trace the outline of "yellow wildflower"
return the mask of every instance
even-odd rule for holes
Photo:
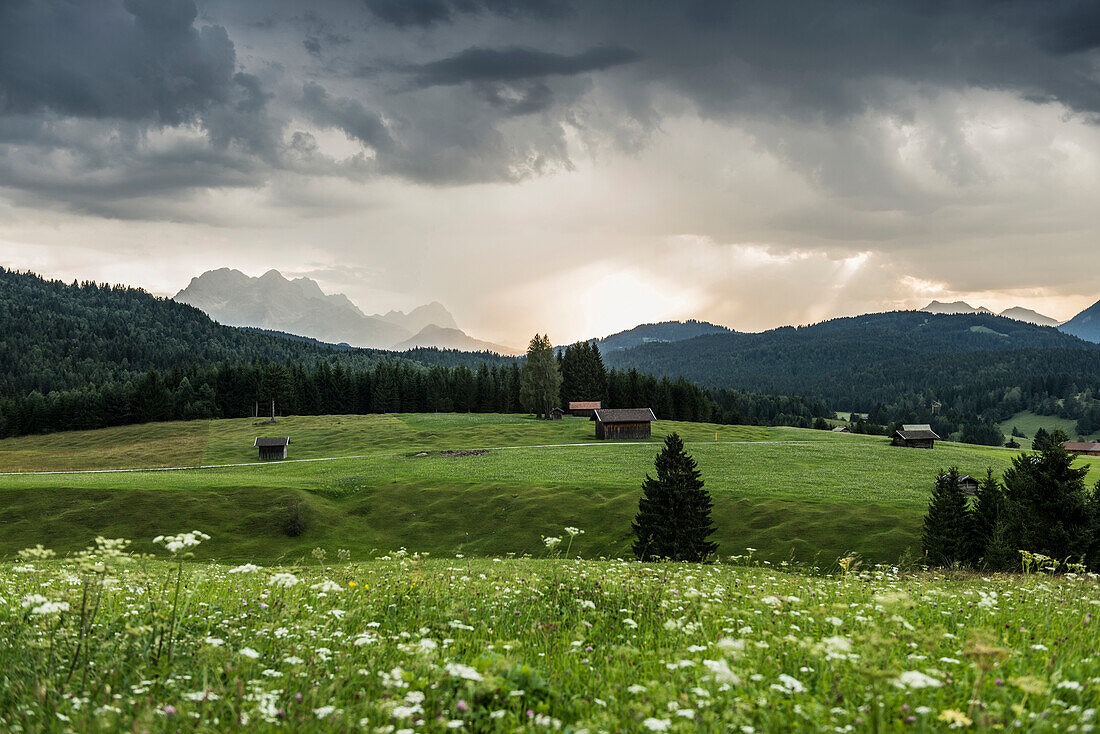
[[[938,720],[946,722],[952,727],[963,727],[972,725],[973,721],[960,711],[949,709],[941,712],[938,717]]]

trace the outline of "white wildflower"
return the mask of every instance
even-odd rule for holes
[[[268,583],[272,586],[287,588],[292,587],[299,583],[299,579],[294,574],[283,572],[273,574]]]
[[[943,683],[939,680],[923,673],[919,671],[907,671],[902,673],[894,679],[893,683],[897,688],[910,689],[935,688],[942,687]]]
[[[444,670],[451,676],[473,681],[481,681],[483,676],[473,667],[458,663],[447,663]]]

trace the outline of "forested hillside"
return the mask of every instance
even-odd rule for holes
[[[4,336],[0,343],[0,395],[15,395],[37,390],[44,393],[143,377],[149,369],[165,371],[182,364],[205,365],[228,361],[292,361],[325,359],[363,368],[390,354],[371,350],[347,350],[338,353],[320,343],[285,338],[218,325],[198,309],[133,288],[88,282],[67,284],[0,268],[0,325]]]
[[[267,411],[273,399],[279,414],[406,412],[520,412],[520,361],[491,354],[424,348],[401,353],[335,347],[302,337],[218,325],[197,309],[132,288],[84,283],[67,284],[0,268],[0,437],[62,430],[95,428],[159,420],[246,416]],[[826,407],[797,398],[720,394],[717,401],[686,380],[659,379],[631,370],[606,370],[593,349],[594,363],[577,367],[571,362],[562,366],[567,379],[562,401],[591,396],[611,407],[652,406],[660,418],[809,425]],[[584,371],[585,387],[578,386],[577,370]]]
[[[683,377],[706,386],[767,393],[811,395],[826,400],[832,408],[872,412],[875,422],[934,421],[944,433],[962,433],[965,439],[992,443],[1001,437],[990,425],[1025,409],[1084,421],[1078,429],[1088,434],[1100,419],[1100,348],[1051,328],[984,314],[943,315],[920,312],[896,312],[838,319],[807,327],[787,327],[757,334],[735,333],[703,336],[672,344],[650,344],[606,355],[610,365],[673,377]],[[933,401],[943,404],[934,417],[931,411]]]

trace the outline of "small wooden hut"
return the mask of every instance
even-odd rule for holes
[[[979,485],[979,481],[976,479],[968,475],[961,475],[959,478],[959,485],[964,495],[971,496],[976,495]]]
[[[1070,453],[1077,455],[1081,455],[1096,456],[1100,455],[1100,442],[1077,442],[1067,441],[1062,444],[1064,449]]]
[[[554,407],[550,412],[550,420],[562,420],[565,412],[562,408],[558,407]]]
[[[605,440],[610,439],[647,439],[651,437],[651,422],[656,419],[651,408],[632,408],[628,409],[594,409],[594,419],[596,423],[595,435],[597,439]]]
[[[587,417],[594,420],[594,411],[601,409],[601,401],[570,401],[568,404],[568,412],[574,416]]]
[[[905,424],[892,435],[892,445],[897,446],[933,449],[935,440],[940,438],[931,428],[929,424]]]
[[[262,461],[286,459],[287,455],[287,447],[290,442],[290,437],[259,437],[255,439],[254,446],[258,448],[259,452],[259,459]]]
[[[841,433],[851,433],[850,427],[846,426],[837,426],[832,429],[832,432]]]

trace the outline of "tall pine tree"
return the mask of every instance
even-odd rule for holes
[[[953,467],[946,472],[941,471],[936,480],[922,531],[922,544],[926,560],[930,565],[947,566],[968,561],[968,549],[970,534],[970,520],[966,497],[960,486],[960,475],[957,468]]]
[[[549,418],[551,409],[559,402],[562,374],[548,336],[536,334],[530,342],[522,372],[521,389],[521,398],[527,409],[541,417]]]
[[[684,445],[678,434],[672,433],[666,438],[664,447],[655,460],[656,478],[646,476],[637,514],[632,526],[636,539],[633,545],[633,551],[640,561],[668,559],[678,561],[703,562],[716,551],[718,545],[707,538],[716,531],[710,516],[713,504],[694,459],[684,451]]]

